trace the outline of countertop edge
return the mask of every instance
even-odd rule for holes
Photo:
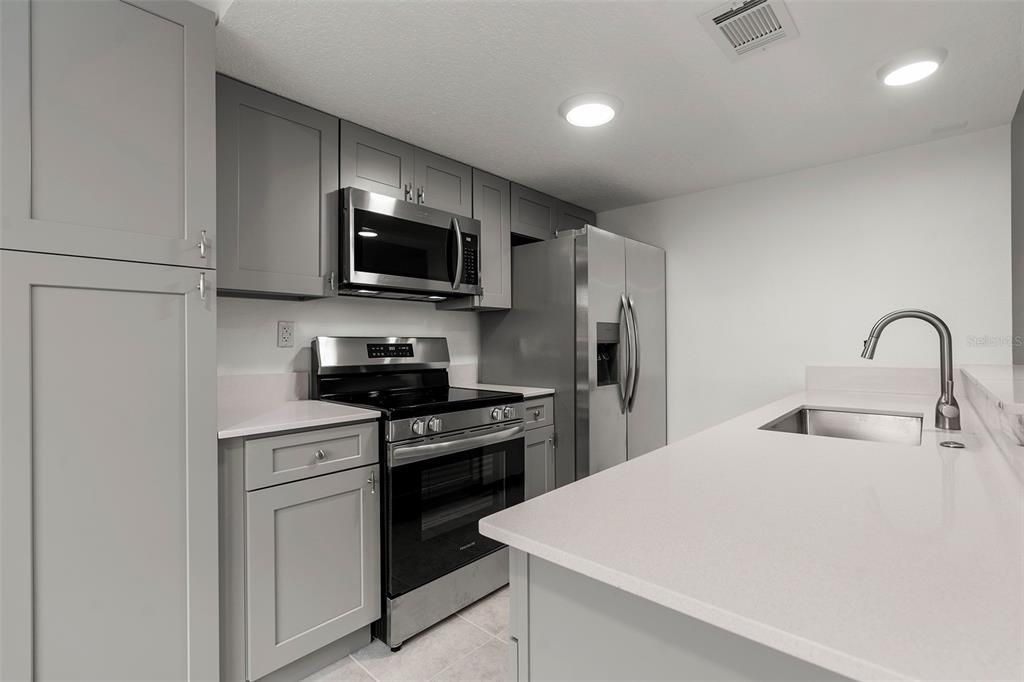
[[[380,413],[372,410],[342,406],[348,413],[325,416],[299,417],[282,415],[275,418],[272,409],[268,411],[265,422],[256,424],[248,424],[244,422],[218,430],[218,441],[241,437],[262,436],[285,432],[374,421],[379,418]],[[302,402],[320,402],[318,401],[294,401],[295,403]],[[250,419],[257,419],[261,416],[257,414]],[[288,406],[289,402],[282,405]]]
[[[483,518],[479,525],[481,533],[511,547],[672,610],[826,669],[859,680],[912,680],[916,679],[796,635],[672,591],[579,557],[561,552],[555,548],[496,527]]]

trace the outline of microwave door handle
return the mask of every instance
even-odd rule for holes
[[[453,216],[450,220],[455,233],[456,245],[456,265],[454,277],[452,283],[452,289],[457,290],[461,283],[463,263],[463,248],[462,234],[459,223],[458,218]]]
[[[521,424],[514,427],[472,437],[462,437],[443,442],[394,447],[389,454],[389,466],[393,468],[399,466],[455,453],[466,450],[495,444],[510,440],[522,435],[525,431],[525,426]]]

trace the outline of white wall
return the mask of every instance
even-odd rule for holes
[[[1009,363],[1011,351],[1007,338],[1011,329],[1010,188],[1010,126],[1002,127],[727,187],[600,213],[599,226],[666,248],[668,269],[669,437],[672,441],[802,388],[806,364],[870,364],[859,358],[862,342],[877,317],[896,308],[919,307],[935,312],[951,326],[956,364]],[[880,342],[874,363],[898,366],[937,366],[938,346],[933,329],[912,319],[889,326]],[[999,337],[981,345],[971,337]]]
[[[355,336],[443,336],[448,338],[453,364],[476,364],[479,344],[479,327],[477,313],[437,311],[432,304],[401,301],[383,301],[353,298],[323,299],[304,301],[288,301],[219,297],[218,302],[218,374],[252,374],[309,371],[309,341],[316,335]],[[294,348],[280,348],[276,346],[278,320],[294,321],[296,326],[296,343]]]
[[[1013,346],[1013,364],[1024,364],[1024,94],[1021,95],[1011,126],[1011,170],[1012,238],[1013,288],[1013,329],[1015,341],[1020,341]]]

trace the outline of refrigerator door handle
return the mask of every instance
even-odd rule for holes
[[[629,302],[624,292],[621,296],[622,315],[625,319],[626,333],[626,353],[627,363],[625,377],[625,386],[622,385],[620,372],[620,394],[622,401],[622,413],[626,412],[634,389],[635,365],[636,360],[634,343],[635,331]]]
[[[636,316],[636,308],[635,303],[632,297],[628,297],[628,314],[631,321],[632,337],[630,342],[633,356],[631,389],[628,396],[627,407],[631,412],[635,404],[638,389],[641,354]]]

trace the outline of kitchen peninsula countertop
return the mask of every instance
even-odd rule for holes
[[[933,420],[935,396],[840,392],[801,392],[480,521],[481,532],[514,548],[853,679],[947,679],[1021,680],[1024,670],[1024,481],[990,436],[970,403],[961,396],[963,432],[937,432]],[[921,446],[856,441],[758,430],[766,423],[802,405],[923,415]],[[940,440],[963,441],[965,449],[940,448]]]

